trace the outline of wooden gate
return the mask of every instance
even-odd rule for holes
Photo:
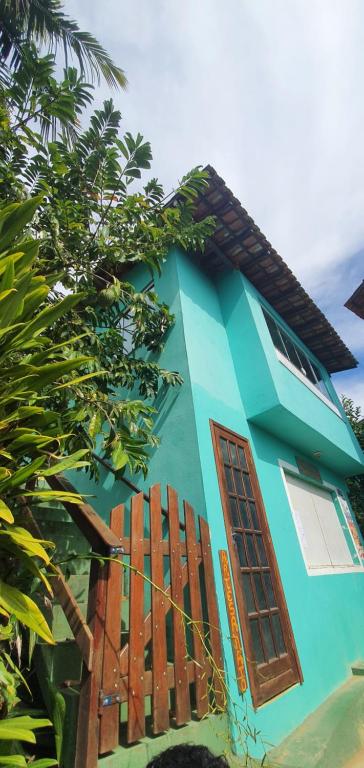
[[[128,511],[121,505],[112,510],[108,528],[88,505],[65,505],[95,551],[104,556],[104,560],[94,559],[91,565],[88,614],[80,633],[80,621],[73,621],[79,607],[65,585],[57,592],[70,624],[83,656],[83,675],[81,679],[75,768],[96,768],[98,756],[114,750],[120,743],[132,744],[149,732],[157,735],[168,730],[172,722],[180,726],[189,721],[192,713],[199,718],[205,717],[211,707],[221,711],[224,707],[223,663],[209,529],[204,519],[195,515],[190,505],[183,501],[183,522],[180,518],[177,494],[171,487],[167,487],[167,509],[162,508],[160,486],[154,485],[147,496],[141,492],[133,495]],[[65,487],[64,479],[52,478],[53,488]],[[91,637],[89,652],[85,654],[85,637]],[[125,726],[121,726],[121,715],[126,709]],[[123,566],[115,562],[115,558],[122,560]]]

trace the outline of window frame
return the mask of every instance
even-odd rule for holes
[[[283,460],[279,460],[279,464],[283,483],[288,503],[296,533],[298,542],[307,574],[309,577],[364,573],[364,563],[362,559],[355,539],[349,525],[345,525],[359,563],[353,562],[353,566],[336,566],[330,565],[323,567],[311,568],[308,562],[302,542],[291,502],[287,480],[287,475],[290,475],[309,486],[326,491],[331,494],[336,513],[340,523],[338,508],[345,518],[345,514],[340,501],[340,495],[337,488],[333,485],[325,481],[321,483],[301,474],[297,467]],[[355,524],[355,519],[349,505],[348,506]],[[347,505],[349,503],[343,494],[344,499]],[[343,529],[343,537],[347,540]]]
[[[276,557],[249,441],[244,437],[210,419],[210,425],[217,473],[224,519],[235,593],[241,630],[244,646],[252,700],[255,709],[295,685],[304,682],[296,646]],[[224,469],[224,462],[220,446],[221,437],[242,446],[245,454],[248,472],[259,520],[261,533],[264,544],[279,616],[286,649],[286,653],[270,661],[258,665],[254,660],[253,644],[248,613],[245,604],[245,598],[241,584],[241,567],[239,563],[237,549],[234,542],[234,528],[231,521],[228,505],[229,496]],[[264,672],[271,674],[264,678]]]
[[[298,345],[296,341],[275,318],[263,304],[261,304],[262,313],[273,345],[278,359],[286,367],[320,399],[329,407],[341,418],[343,418],[337,406],[334,402],[319,365],[313,360],[310,357],[305,350]],[[302,365],[299,367],[290,359],[285,342],[285,336],[288,339]],[[276,333],[278,333],[282,348],[284,352],[275,344],[271,329],[267,317],[274,324]],[[311,371],[311,378],[306,374],[304,364],[306,359],[308,363]],[[304,360],[300,359],[304,356]],[[312,377],[316,380],[312,381]]]

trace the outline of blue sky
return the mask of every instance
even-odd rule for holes
[[[342,306],[364,276],[364,6],[362,0],[230,0],[105,0],[97,3],[89,0],[65,0],[65,11],[77,18],[81,26],[97,35],[117,63],[125,69],[129,83],[128,91],[114,94],[114,101],[123,114],[125,130],[141,131],[152,144],[154,159],[153,172],[169,191],[189,168],[198,164],[212,164],[331,321],[360,362],[359,368],[333,377],[338,393],[345,392],[364,408],[364,323]],[[110,96],[105,85],[96,90],[97,103]]]

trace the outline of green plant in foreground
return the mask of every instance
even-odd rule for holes
[[[67,387],[88,361],[88,357],[75,354],[71,344],[54,344],[47,334],[51,325],[80,300],[80,296],[67,296],[60,301],[48,302],[53,280],[46,280],[39,270],[38,243],[25,233],[40,201],[34,198],[23,203],[13,203],[0,209],[0,619],[0,765],[24,766],[28,762],[20,749],[16,754],[4,755],[4,744],[12,744],[12,753],[16,744],[23,741],[35,744],[34,729],[51,726],[50,721],[17,712],[19,686],[28,686],[20,669],[21,659],[20,647],[24,628],[38,635],[46,642],[53,643],[52,634],[34,596],[45,590],[51,595],[51,587],[45,571],[51,567],[50,551],[54,544],[36,538],[21,525],[20,501],[24,496],[76,501],[78,497],[72,494],[53,492],[44,487],[44,479],[62,469],[86,466],[86,448],[68,456],[63,454],[66,437],[60,414],[46,407],[48,392]],[[28,483],[43,479],[43,487],[30,489]],[[38,762],[39,768],[54,765],[54,761]],[[18,665],[14,660],[14,652],[18,659]]]

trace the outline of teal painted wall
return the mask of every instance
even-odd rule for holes
[[[187,256],[180,254],[178,258],[178,270],[184,331],[194,406],[208,520],[210,524],[223,634],[226,639],[229,635],[217,551],[227,546],[209,424],[209,419],[213,419],[246,437],[250,440],[284,588],[304,678],[303,686],[296,686],[254,712],[248,691],[244,699],[238,694],[234,681],[234,670],[229,639],[224,642],[229,683],[236,706],[234,718],[243,720],[243,713],[247,714],[250,726],[257,729],[265,743],[277,744],[329,695],[350,674],[350,663],[363,656],[364,609],[364,573],[318,576],[307,575],[283,483],[278,458],[295,465],[295,448],[248,421],[242,397],[242,379],[263,360],[267,353],[260,346],[256,331],[241,314],[241,322],[229,327],[233,312],[239,312],[236,282],[227,276],[214,285]],[[270,396],[274,371],[273,366],[268,369],[268,383],[255,374],[255,395],[251,384],[251,397]],[[320,464],[322,479],[345,490],[344,478]],[[249,748],[252,755],[261,756],[265,746],[250,739]],[[239,352],[239,360],[232,360]],[[315,394],[307,392],[314,400]]]
[[[264,304],[304,351],[304,345],[267,304],[248,280],[239,271],[228,271],[219,282],[219,292],[223,317],[228,336],[242,398],[248,418],[274,434],[292,444],[309,456],[318,451],[322,462],[345,476],[363,471],[362,453],[354,435],[347,425],[347,420],[329,376],[316,358],[310,353],[309,355],[321,370],[334,404],[341,414],[341,418],[318,396],[281,363],[277,355],[260,306]],[[254,364],[247,365],[249,360],[254,360]]]
[[[187,256],[174,249],[164,266],[161,277],[156,279],[156,289],[161,299],[169,304],[177,319],[159,359],[162,366],[181,372],[185,383],[161,401],[155,430],[161,439],[161,446],[151,454],[149,474],[145,482],[141,476],[132,480],[145,490],[154,482],[170,483],[201,513],[207,516],[210,525],[228,681],[234,704],[233,721],[239,721],[243,730],[246,723],[262,733],[256,744],[250,738],[247,744],[252,755],[262,756],[266,744],[277,744],[329,695],[350,674],[350,664],[363,656],[364,618],[364,574],[313,576],[307,575],[278,464],[278,458],[295,465],[297,425],[302,425],[301,445],[324,432],[322,445],[332,448],[334,440],[339,439],[342,448],[339,464],[356,462],[356,446],[346,425],[300,382],[279,364],[254,289],[237,271],[222,275],[215,284],[205,276]],[[254,712],[248,690],[244,698],[239,695],[234,680],[235,675],[217,549],[227,548],[227,544],[209,425],[210,418],[250,439],[304,677],[304,685],[295,687]],[[74,472],[70,478],[80,491],[96,494],[90,501],[104,519],[108,520],[110,508],[130,497],[128,489],[110,473],[101,471],[100,484],[91,483],[86,475]],[[279,438],[272,433],[277,427],[276,421],[270,432],[250,420],[263,406],[275,418],[274,409],[279,407],[288,420]],[[321,463],[320,468],[323,479],[345,490],[343,476]],[[138,267],[128,278],[140,289],[149,281],[149,273]],[[309,434],[305,435],[304,409],[310,422]],[[241,731],[233,726],[238,749]]]
[[[167,303],[176,321],[168,335],[163,351],[159,357],[148,353],[147,359],[156,360],[166,369],[179,372],[183,378],[183,385],[162,392],[153,403],[158,412],[155,419],[155,433],[160,439],[159,447],[150,451],[149,470],[146,479],[142,474],[132,477],[133,483],[146,492],[152,484],[160,482],[162,486],[163,501],[165,504],[165,491],[167,483],[176,489],[181,499],[186,498],[198,513],[205,516],[205,509],[200,462],[197,444],[196,428],[181,312],[181,305],[177,274],[176,252],[171,252],[160,276],[154,275],[156,292],[163,301]],[[129,499],[130,491],[121,480],[116,480],[113,474],[101,468],[99,482],[93,482],[85,472],[69,472],[68,477],[81,493],[92,494],[89,500],[99,514],[108,522],[110,511],[116,505]],[[142,290],[152,277],[145,266],[138,266],[126,277],[138,290]],[[134,397],[139,398],[138,391]]]

